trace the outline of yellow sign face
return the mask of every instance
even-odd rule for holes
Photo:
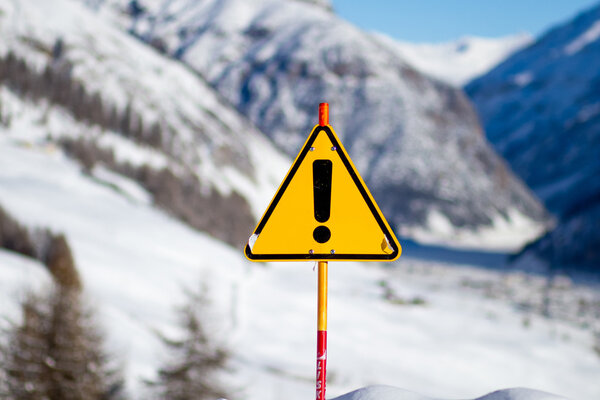
[[[400,257],[401,247],[374,200],[330,125],[317,125],[304,145],[259,223],[245,248],[246,257],[254,261],[292,261],[315,260],[362,261],[392,261]]]

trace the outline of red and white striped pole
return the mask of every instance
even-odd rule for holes
[[[318,307],[317,330],[316,387],[316,400],[325,400],[326,382],[327,350],[327,289],[328,261],[318,261]]]

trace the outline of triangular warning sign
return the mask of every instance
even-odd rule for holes
[[[350,260],[373,261],[391,261],[400,257],[401,247],[384,217],[332,128],[328,125],[316,125],[276,193],[245,248],[246,257],[254,261]]]

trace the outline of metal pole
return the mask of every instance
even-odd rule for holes
[[[325,400],[326,383],[327,347],[327,295],[328,285],[327,281],[328,275],[328,261],[318,261],[318,293],[317,328],[316,387],[316,400]],[[329,107],[328,103],[319,103],[319,126],[327,126],[329,122]]]
[[[326,382],[327,348],[327,293],[328,261],[318,261],[318,307],[317,330],[317,349],[316,382],[316,400],[325,400]]]

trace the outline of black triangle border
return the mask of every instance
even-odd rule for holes
[[[323,126],[317,125],[314,129],[289,172],[255,230],[254,234],[260,235],[261,232],[293,178],[295,174],[318,135],[322,130],[326,133],[333,145],[337,148],[337,152],[344,165],[351,176],[355,184],[390,244],[394,249],[393,253],[383,255],[379,254],[336,254],[325,253],[281,254],[253,254],[248,244],[245,247],[245,254],[251,260],[262,261],[295,260],[299,261],[310,260],[345,260],[382,261],[395,259],[399,253],[399,249],[393,235],[388,229],[379,212],[371,200],[364,186],[361,182],[355,170],[351,164],[346,153],[340,145],[329,126]]]

